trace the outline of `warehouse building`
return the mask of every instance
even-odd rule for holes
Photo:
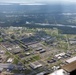
[[[69,75],[65,70],[61,69],[59,70],[57,70],[50,74],[48,75]]]
[[[70,74],[68,75],[76,75],[76,61],[72,62],[62,67],[62,69],[63,69],[68,73]]]
[[[31,63],[30,66],[31,68],[35,69],[41,67],[43,67],[41,66],[43,65],[38,62],[33,62],[35,63]]]
[[[69,59],[65,61],[68,63],[70,63],[76,61],[76,56]]]
[[[76,61],[69,63],[68,64],[61,67],[61,69],[57,70],[56,70],[52,73],[48,75],[76,75]]]

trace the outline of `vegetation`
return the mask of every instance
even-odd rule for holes
[[[4,41],[3,40],[3,38],[0,38],[0,42]]]

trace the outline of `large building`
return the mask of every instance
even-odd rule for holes
[[[76,56],[69,59],[65,61],[68,63],[70,63],[76,61]]]
[[[34,69],[41,67],[42,67],[42,63],[41,65],[40,63],[36,61],[36,62],[30,64],[30,67]]]
[[[50,74],[48,75],[68,75],[68,74],[65,70],[61,69],[59,70],[57,70]]]
[[[61,69],[57,70],[50,74],[48,75],[76,75],[76,61],[72,61],[74,62],[68,63],[68,64],[61,67]]]
[[[63,69],[68,73],[70,74],[68,75],[76,75],[76,61],[72,62],[62,67],[62,69]]]

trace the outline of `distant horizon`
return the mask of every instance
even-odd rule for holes
[[[6,4],[12,3],[17,4],[22,4],[29,5],[33,5],[37,4],[38,6],[38,4],[41,5],[56,4],[76,4],[76,1],[74,0],[0,0],[0,4],[3,4],[1,3]]]
[[[7,2],[0,2],[0,5],[11,5],[15,4],[24,5],[54,5],[58,4],[63,5],[69,5],[76,4],[76,3],[69,3],[71,2],[67,3],[57,3],[59,2],[51,3],[19,3]]]

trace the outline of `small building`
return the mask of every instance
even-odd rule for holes
[[[7,61],[7,63],[12,63],[13,62],[13,58],[9,58]]]
[[[63,56],[65,55],[65,52],[61,53],[58,54],[54,56],[56,57]]]
[[[40,67],[43,67],[41,66],[43,65],[38,62],[33,62],[35,63],[31,63],[30,66],[31,68],[36,69]]]
[[[39,53],[42,53],[47,52],[45,51],[47,50],[43,49],[39,51],[41,52]]]
[[[6,52],[4,50],[0,50],[0,54],[4,54]]]
[[[29,56],[31,54],[28,52],[27,51],[26,56]]]
[[[12,50],[12,48],[8,47],[10,48],[7,48],[8,51]]]
[[[76,45],[76,39],[74,42],[73,40],[68,42],[72,45]]]
[[[76,56],[69,59],[65,61],[68,63],[70,63],[76,61]]]
[[[37,51],[41,51],[42,49],[42,47],[40,47],[35,50]]]

